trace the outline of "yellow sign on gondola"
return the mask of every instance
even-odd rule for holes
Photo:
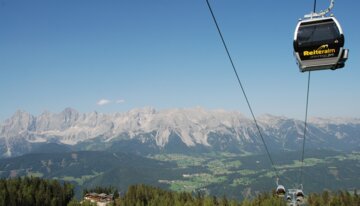
[[[336,49],[330,49],[328,45],[329,44],[325,44],[319,47],[319,48],[315,50],[315,49],[311,51],[303,51],[303,56],[308,56],[319,55],[330,54],[334,54],[336,53]]]

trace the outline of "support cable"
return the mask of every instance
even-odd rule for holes
[[[300,171],[299,182],[302,188],[303,178],[303,169],[304,165],[305,147],[306,138],[307,126],[308,110],[309,96],[310,90],[311,70],[310,72],[309,70],[308,75],[307,91],[306,102],[305,116],[304,125],[303,142],[302,148],[301,163]],[[315,0],[314,0],[313,11],[314,14],[316,11],[316,5],[317,1]],[[331,1],[333,4],[333,0]]]
[[[248,99],[244,88],[238,74],[232,59],[229,51],[226,44],[218,24],[214,14],[212,10],[211,6],[208,0],[206,0],[209,10],[212,16],[214,22],[216,26],[218,32],[222,41],[222,43],[226,51],[228,57],[232,66],[234,72],[238,81],[240,87],[247,103],[248,107],[250,111],[254,122],[256,126],[257,130],[265,148],[267,155],[268,156],[271,163],[273,169],[277,178],[279,178],[278,172],[276,168],[273,160],[270,154],[267,146],[258,124],[255,116],[253,112],[252,108]]]
[[[315,0],[314,0],[313,13],[317,12],[316,11],[316,5],[317,1]]]
[[[310,90],[310,81],[311,73],[309,70],[308,75],[307,93],[306,102],[306,108],[305,112],[304,129],[303,137],[302,154],[301,159],[300,176],[299,181],[302,186],[302,182],[303,170],[304,165],[305,147],[306,137],[307,127],[308,109],[309,96]]]

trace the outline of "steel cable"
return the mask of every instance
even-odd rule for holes
[[[264,146],[267,154],[271,163],[273,169],[277,178],[279,178],[279,174],[276,168],[273,160],[271,156],[268,148],[265,141],[258,124],[256,118],[254,114],[250,103],[248,99],[244,88],[234,64],[229,51],[218,24],[210,4],[208,0],[206,0],[209,10],[212,16],[214,22],[216,26],[217,30],[219,34],[223,45],[226,51],[228,57],[232,66],[234,72],[238,81],[238,82],[243,94],[246,101],[254,122],[256,126],[258,132]]]

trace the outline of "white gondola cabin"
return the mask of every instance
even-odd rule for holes
[[[284,197],[286,193],[285,187],[282,185],[278,185],[276,189],[276,192],[277,196],[282,197]]]
[[[295,29],[293,47],[294,45],[294,54],[301,72],[317,70],[330,69],[335,70],[344,67],[348,56],[348,49],[343,49],[345,40],[342,28],[335,17],[316,17],[306,18],[299,21]]]

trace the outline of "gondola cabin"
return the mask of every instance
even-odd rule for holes
[[[335,70],[344,67],[346,61],[348,57],[348,49],[343,49],[345,41],[343,31],[339,23],[335,17],[313,17],[311,18],[307,18],[299,21],[295,29],[293,45],[294,47],[294,54],[301,72],[319,70],[330,69]]]
[[[300,190],[297,190],[295,194],[296,198],[296,201],[299,202],[303,202],[304,198],[304,194],[303,191],[299,189]]]
[[[284,197],[286,193],[285,187],[282,185],[278,185],[277,189],[276,187],[276,192],[277,196],[282,197]]]

